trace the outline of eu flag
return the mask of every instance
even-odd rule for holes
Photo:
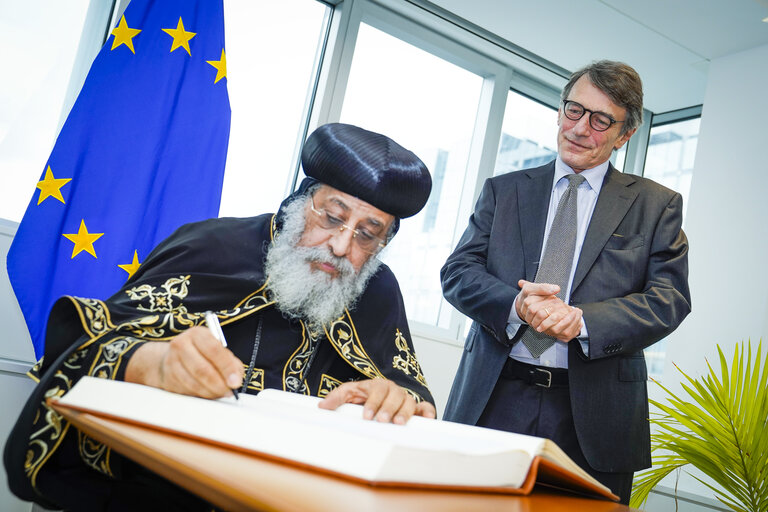
[[[60,133],[7,256],[8,273],[28,326],[37,358],[42,356],[47,315],[54,301],[63,294],[97,298],[108,298],[138,267],[152,248],[181,224],[218,215],[229,134],[230,112],[226,83],[226,65],[222,0],[132,0],[92,65],[82,89]]]

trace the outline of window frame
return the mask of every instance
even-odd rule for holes
[[[303,141],[314,128],[340,119],[360,24],[365,23],[418,48],[478,75],[483,79],[464,180],[461,184],[462,191],[457,220],[451,237],[454,247],[461,236],[485,181],[493,175],[501,137],[504,114],[509,92],[513,91],[554,109],[559,108],[560,92],[570,75],[569,71],[526,50],[425,0],[315,0],[330,7],[324,39],[319,42],[312,84],[308,92],[290,169],[293,174],[289,192],[297,186],[300,175],[300,157]],[[650,128],[701,116],[701,105],[689,108],[657,114],[645,110],[644,121],[627,145],[624,172],[643,175]],[[410,321],[413,334],[423,338],[458,346],[462,345],[468,319],[453,309],[448,329],[415,321]],[[105,29],[99,28],[101,44],[109,34],[109,30],[127,4],[127,0],[113,0]],[[82,79],[76,80],[74,73],[83,67],[81,61],[88,56],[81,52],[68,89],[68,96],[76,97],[89,66],[84,67]],[[62,124],[68,111],[67,107],[62,115]]]
[[[310,115],[310,126],[314,128],[324,123],[339,121],[360,25],[365,23],[403,41],[482,77],[483,81],[464,180],[458,215],[452,238],[454,247],[460,238],[486,179],[492,177],[497,156],[508,92],[512,89],[548,106],[557,108],[560,88],[566,83],[568,72],[467,22],[432,4],[415,0],[346,0],[335,5],[326,55],[330,57],[322,64],[316,107]],[[461,347],[468,318],[453,309],[448,329],[410,319],[411,332],[418,337]]]
[[[112,0],[111,5],[101,2],[91,1],[87,8],[86,14],[71,71],[68,80],[54,136],[50,142],[50,148],[52,148],[75,102],[84,83],[93,61],[111,33],[110,29],[124,9],[129,0]],[[4,230],[2,234],[13,237],[21,221],[0,217],[0,222],[11,231]],[[30,198],[33,193],[28,190],[19,190],[18,194],[27,194]],[[43,162],[47,161],[48,155],[41,155]]]
[[[661,113],[648,115],[647,122],[648,126],[647,131],[644,136],[645,142],[642,157],[642,171],[641,175],[645,176],[645,164],[647,160],[647,154],[649,147],[651,129],[670,124],[701,118],[702,110],[702,105],[697,105],[689,107]],[[662,342],[666,341],[666,337],[653,345],[645,349],[647,360],[649,357],[648,353],[660,352],[657,350],[653,349],[662,346],[665,360],[666,358],[666,345]],[[660,380],[663,378],[663,369],[661,374],[651,373],[652,365],[649,364],[649,375],[653,378]]]

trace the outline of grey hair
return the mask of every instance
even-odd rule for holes
[[[643,95],[642,82],[637,72],[630,66],[621,62],[606,60],[601,60],[592,63],[580,69],[572,74],[568,82],[563,89],[561,96],[561,101],[566,101],[576,81],[583,76],[587,75],[591,83],[609,97],[612,102],[626,110],[626,115],[621,132],[622,135],[641,126],[643,115]]]

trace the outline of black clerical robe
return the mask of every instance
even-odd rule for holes
[[[265,292],[264,257],[277,228],[273,214],[243,219],[213,219],[181,227],[155,249],[119,292],[106,301],[63,296],[53,307],[48,323],[45,355],[29,374],[39,382],[16,423],[5,448],[4,461],[12,491],[21,498],[50,506],[75,509],[206,508],[205,504],[76,430],[45,404],[46,397],[63,395],[83,375],[122,380],[130,356],[146,341],[167,341],[188,328],[204,323],[204,311],[216,312],[230,348],[246,367],[246,392],[254,393],[268,387],[323,397],[343,382],[378,377],[390,379],[406,389],[418,401],[433,401],[412,347],[400,289],[394,276],[387,266],[381,264],[355,307],[327,326],[310,326],[304,322],[287,320]]]

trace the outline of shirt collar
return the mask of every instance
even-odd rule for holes
[[[599,194],[603,183],[604,178],[609,168],[609,161],[606,161],[601,164],[593,168],[585,170],[580,173],[585,178],[592,190],[594,190],[596,194]],[[557,184],[559,180],[568,174],[574,174],[573,169],[562,161],[559,155],[556,157],[553,187]]]

